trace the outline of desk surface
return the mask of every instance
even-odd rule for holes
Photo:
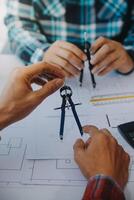
[[[10,187],[9,188],[7,183],[7,187],[5,184],[5,187],[0,187],[0,199],[3,200],[29,200],[29,199],[36,200],[54,200],[58,199],[71,200],[80,200],[84,191],[84,187],[76,186],[73,187],[69,186],[46,186],[48,185],[42,186],[26,186],[20,187],[13,185]],[[0,58],[0,91],[3,87],[3,86],[11,71],[14,67],[22,66],[23,64],[14,56],[1,55]],[[126,190],[127,198],[129,200],[133,200],[134,195],[133,186],[134,188],[134,183],[132,182],[130,182]]]

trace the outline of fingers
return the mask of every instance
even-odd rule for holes
[[[52,60],[53,64],[55,64],[61,67],[62,69],[63,67],[65,71],[73,76],[75,75],[79,75],[80,74],[80,70],[79,70],[71,64],[72,63],[67,60],[65,60],[65,59],[60,57],[56,55],[53,56],[53,62]]]
[[[99,49],[105,44],[109,41],[109,40],[104,37],[102,37],[102,36],[98,38],[91,46],[90,50],[92,53],[93,54],[97,53],[95,52],[98,51],[98,49]]]
[[[103,76],[109,73],[114,70],[114,65],[109,65],[111,66],[106,67],[103,69],[101,69],[103,70],[99,72],[98,75],[99,76]]]
[[[99,137],[101,133],[103,136],[104,134],[109,137],[112,137],[113,138],[112,134],[108,131],[110,130],[103,128],[105,129],[99,129],[95,126],[87,125],[83,127],[83,132],[88,134],[92,137],[97,136],[99,133]],[[90,144],[91,143],[91,139],[89,137],[89,142],[88,139],[86,143]]]
[[[99,63],[94,65],[92,72],[94,74],[96,74],[101,75],[99,74],[111,65],[111,64],[119,58],[119,56],[117,52],[114,52],[110,53],[107,57],[105,54],[105,58],[99,60],[101,61]]]
[[[118,145],[118,155],[116,154],[117,157],[120,158],[121,162],[122,160],[123,165],[123,169],[122,170],[121,169],[119,173],[120,175],[119,184],[123,190],[125,186],[128,181],[129,173],[130,155],[129,157],[128,153],[126,153],[122,146]]]
[[[38,103],[40,103],[47,97],[52,94],[60,88],[64,83],[63,79],[55,79],[47,83],[40,89],[32,93],[34,99],[36,99]]]
[[[84,66],[84,62],[87,58],[86,54],[83,51],[73,44],[68,42],[62,41],[56,41],[46,52],[44,56],[44,60],[48,62],[49,63],[53,63],[61,68],[66,72],[67,72],[67,76],[70,77],[70,75],[72,76],[79,75],[82,68],[83,70]]]
[[[42,86],[47,82],[41,78],[42,77],[36,76],[32,79],[31,83],[34,83],[38,85]]]
[[[102,76],[120,67],[121,66],[121,62],[120,58],[122,54],[122,52],[124,52],[123,48],[120,43],[117,42],[103,37],[99,37],[94,43],[91,47],[91,51],[93,52],[93,55],[91,59],[91,64],[94,66],[92,72],[94,74],[98,74],[96,75]],[[118,66],[117,64],[118,61]]]
[[[50,61],[50,64],[52,64],[52,66],[56,67],[60,70],[61,70],[64,75],[64,77],[70,77],[71,79],[72,75],[72,74],[68,72],[64,69],[63,70],[63,66],[59,65],[61,64],[56,63],[56,57],[54,54],[53,59],[53,61]]]
[[[106,55],[107,55],[114,50],[114,48],[112,44],[113,43],[108,43],[110,44],[105,44],[101,47],[100,48],[92,57],[91,60],[91,64],[94,65],[95,65],[100,62],[104,59],[105,59]]]
[[[88,58],[87,57],[85,53],[75,45],[74,45],[71,43],[63,41],[57,41],[56,45],[58,45],[58,46],[67,50],[70,51],[80,59],[84,61]]]
[[[90,135],[91,136],[95,135],[99,133],[99,129],[98,128],[94,126],[87,125],[83,127],[83,132],[84,132]]]
[[[85,148],[88,148],[91,143],[91,138],[88,138],[86,142],[85,143]]]
[[[122,45],[122,44],[116,41],[108,39],[103,37],[99,37],[92,45],[90,49],[91,53],[92,53],[91,60],[92,61],[90,61],[93,66],[92,73],[97,75],[102,76],[112,71],[113,70],[117,70],[123,73],[127,73],[128,72],[133,68],[134,64],[128,53],[126,51]]]
[[[83,159],[81,158],[84,156],[83,152],[84,154],[85,146],[85,142],[84,144],[83,140],[79,139],[78,138],[73,147],[74,151],[74,158],[77,163],[81,163]]]
[[[74,151],[83,150],[84,150],[85,146],[85,144],[82,139],[77,139],[73,147]]]
[[[128,170],[130,163],[130,155],[129,154],[125,152],[125,161],[124,161],[126,164],[126,172]]]
[[[115,70],[116,68],[117,70],[119,66],[123,66],[123,60],[120,58],[117,59],[108,66],[105,68],[100,72],[99,71],[99,76],[102,76],[110,72],[114,69]]]
[[[31,77],[36,76],[34,75],[39,75],[47,73],[52,75],[57,78],[62,78],[60,79],[64,78],[64,74],[62,70],[55,66],[44,62],[42,62],[29,66],[29,68],[26,68],[26,73]]]
[[[80,70],[83,69],[84,65],[84,61],[83,63],[82,60],[74,54],[74,53],[62,48],[60,48],[59,51],[56,52],[56,55],[59,56],[70,63],[71,65],[75,67],[75,68]]]
[[[56,64],[62,68],[67,72],[71,74],[72,76],[79,75],[82,68],[83,70],[84,66],[84,60],[86,60],[86,56],[84,52],[79,49],[79,48],[72,44],[64,41],[59,41],[55,42],[51,49],[50,50],[52,55],[53,53],[53,58],[52,58],[49,56],[47,56],[48,60],[51,62]]]
[[[108,135],[112,136],[112,135],[108,129],[104,128],[102,129],[100,129],[100,131]]]

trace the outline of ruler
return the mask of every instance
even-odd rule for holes
[[[90,104],[91,102],[94,106],[105,105],[120,103],[123,103],[134,102],[134,92],[131,92],[127,93],[129,92],[125,93],[111,94],[106,95],[104,94],[105,95],[92,96],[90,100]]]

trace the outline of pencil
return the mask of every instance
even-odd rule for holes
[[[80,79],[79,77],[80,87],[82,87],[83,80],[84,70],[82,69],[80,73]]]
[[[94,76],[92,72],[93,66],[90,62],[91,57],[90,54],[89,47],[90,49],[90,45],[87,41],[85,44],[85,52],[87,56],[88,61],[88,65],[91,77],[92,85],[94,89],[96,86],[96,84]]]

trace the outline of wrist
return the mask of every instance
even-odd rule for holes
[[[91,199],[120,199],[125,200],[125,197],[123,191],[120,187],[111,177],[98,174],[90,179],[88,183],[83,197],[82,200]]]
[[[128,58],[127,65],[118,69],[117,71],[121,73],[122,74],[127,74],[131,73],[134,69],[134,61],[130,56],[128,53]]]
[[[33,63],[36,63],[43,60],[44,58],[44,54],[48,49],[51,45],[48,43],[41,46],[41,47],[36,49],[32,56],[30,60],[32,64]]]
[[[110,182],[114,184],[114,186],[115,184],[117,188],[118,187],[120,191],[122,191],[123,193],[124,188],[120,186],[122,185],[118,185],[120,184],[115,180],[117,179],[112,178],[114,177],[103,175],[105,174],[97,174],[94,176],[90,177],[89,182],[88,180],[89,185],[91,181],[92,182],[94,180],[98,180],[99,179],[104,180],[110,183]]]
[[[134,70],[134,66],[131,66],[127,68],[126,67],[124,68],[119,69],[116,71],[123,75],[127,75],[131,74]]]
[[[128,55],[130,56],[134,63],[134,52],[131,48],[130,50],[127,50]]]
[[[125,185],[125,181],[124,183],[122,179],[122,182],[119,177],[118,178],[117,174],[114,174],[116,173],[112,170],[100,170],[102,171],[99,170],[93,173],[90,173],[90,176],[87,176],[87,179],[90,180],[94,177],[99,176],[97,175],[104,177],[109,177],[117,183],[120,187],[121,188],[123,189]]]

